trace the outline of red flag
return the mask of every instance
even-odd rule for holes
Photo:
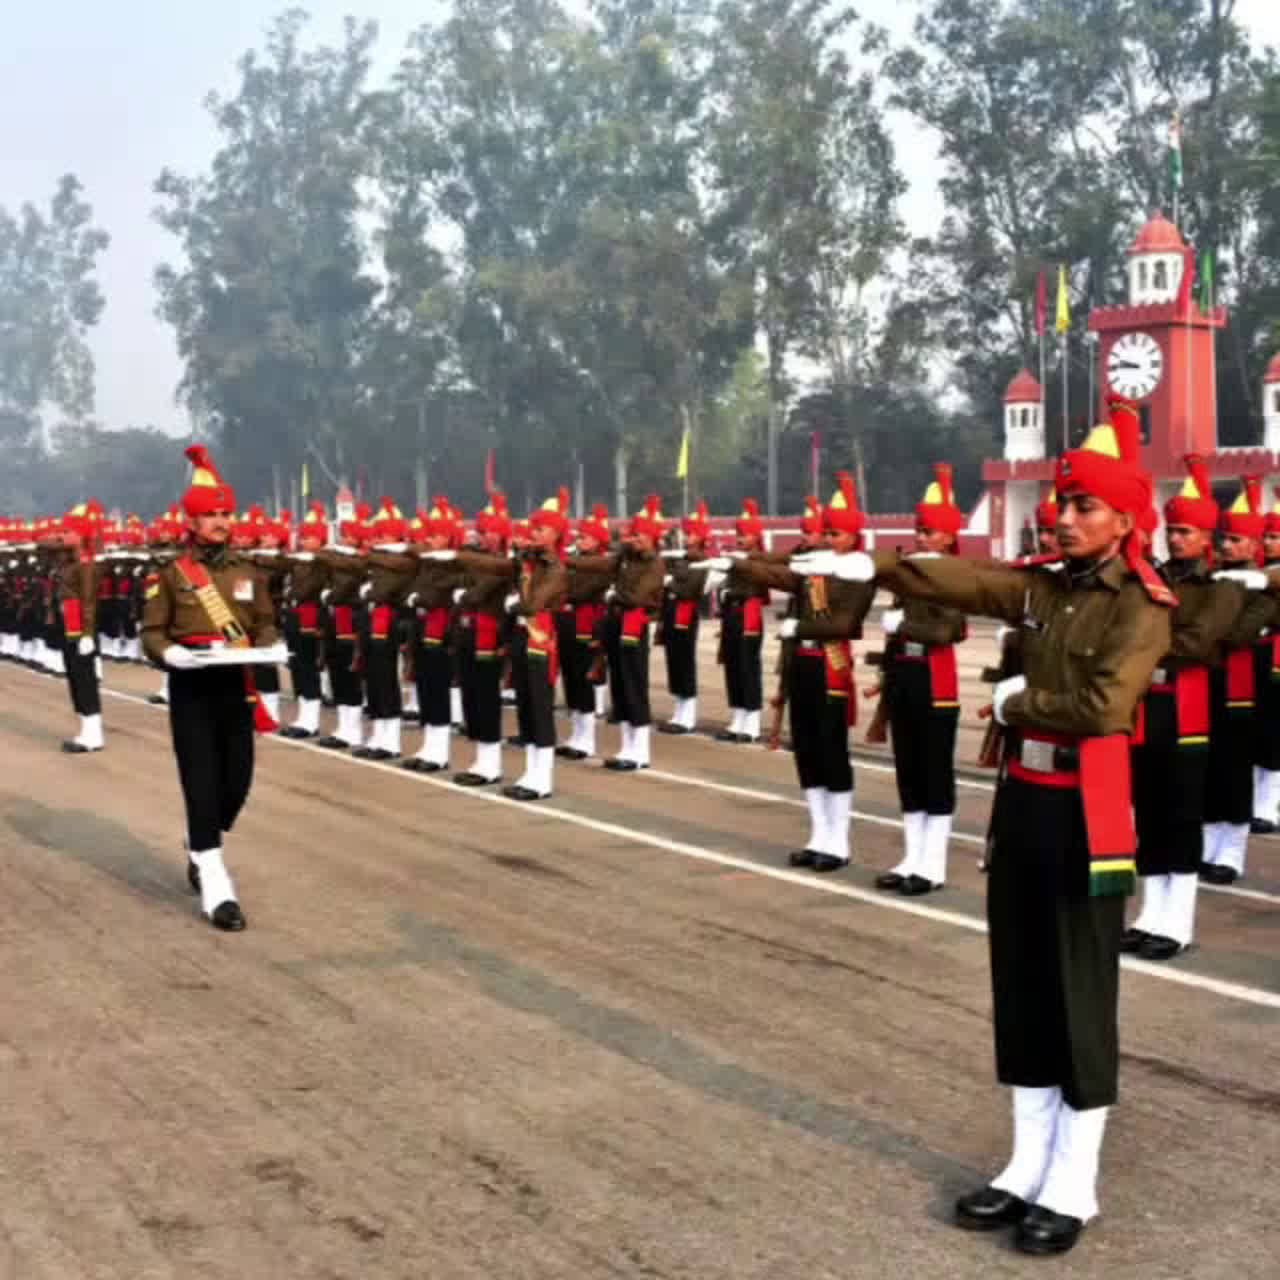
[[[817,495],[819,487],[821,442],[820,432],[815,430],[811,434],[811,482],[813,490]]]
[[[1045,274],[1041,269],[1037,281],[1035,307],[1035,318],[1036,332],[1039,337],[1043,337],[1046,329],[1047,294]]]
[[[495,450],[491,447],[487,453],[484,471],[484,488],[487,496],[495,490]]]

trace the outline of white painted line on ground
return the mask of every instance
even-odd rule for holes
[[[533,806],[481,788],[461,788],[447,780],[408,771],[386,762],[364,760],[316,746],[308,742],[268,736],[268,740],[283,747],[305,750],[320,758],[383,771],[391,776],[444,790],[456,795],[519,810],[529,818],[550,818],[623,841],[655,848],[695,860],[720,865],[797,886],[812,892],[820,892],[979,933],[987,933],[986,923],[976,917],[899,898],[762,863],[552,807],[542,802]],[[1122,956],[1122,968],[1162,981],[1207,992],[1260,1007],[1280,1009],[1279,993]],[[152,710],[144,697],[103,687],[102,693]]]

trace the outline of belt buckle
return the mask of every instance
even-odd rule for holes
[[[911,642],[907,641],[904,646],[904,655],[909,658],[922,658],[925,653],[925,645],[920,642]]]
[[[1019,756],[1022,766],[1034,772],[1048,773],[1054,771],[1055,744],[1049,742],[1025,738],[1021,743]]]
[[[1153,670],[1151,681],[1151,685],[1162,685],[1168,683],[1168,673],[1164,667],[1158,667]]]

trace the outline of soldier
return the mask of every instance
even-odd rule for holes
[[[367,503],[359,503],[352,519],[339,523],[339,543],[317,554],[317,559],[328,572],[327,586],[321,591],[321,603],[326,606],[325,633],[325,667],[330,673],[337,714],[336,731],[317,740],[317,746],[335,750],[359,749],[364,743],[362,718],[363,694],[361,675],[362,655],[360,614],[362,609],[360,593],[365,574],[365,555],[368,549],[371,509]]]
[[[1038,504],[1035,511],[1037,545],[1040,556],[1058,557],[1060,553],[1057,536],[1058,505],[1056,492],[1052,487],[1045,499]]]
[[[259,569],[265,579],[277,630],[283,632],[285,617],[284,597],[289,568],[285,555],[291,538],[291,518],[288,512],[281,512],[275,520],[270,519],[263,508],[255,506],[251,513],[251,552],[248,557]],[[254,677],[259,696],[272,719],[280,720],[280,696],[281,686],[279,668],[271,664],[262,664],[255,670]]]
[[[569,760],[583,760],[596,755],[596,691],[605,677],[595,675],[596,657],[602,653],[603,640],[600,633],[606,611],[605,596],[612,582],[611,570],[589,572],[584,566],[588,558],[600,556],[607,551],[610,540],[607,507],[597,503],[590,519],[580,521],[577,526],[575,553],[566,559],[569,580],[567,600],[557,619],[568,619],[562,624],[560,650],[566,700],[571,719],[571,732],[568,742],[556,748],[556,755]]]
[[[731,714],[730,724],[715,735],[718,741],[750,744],[759,740],[762,703],[762,653],[764,630],[764,609],[769,600],[768,589],[757,585],[747,586],[740,577],[737,586],[727,586],[721,593],[720,659],[723,664],[727,698]],[[763,550],[764,529],[755,499],[747,499],[735,526],[737,552],[743,555],[758,554]]]
[[[192,541],[177,559],[148,577],[143,625],[143,648],[150,660],[168,669],[171,732],[186,809],[189,883],[200,892],[203,912],[216,928],[233,932],[245,928],[245,919],[223,859],[223,836],[230,831],[247,798],[252,781],[255,726],[264,732],[276,728],[257,697],[250,665],[207,665],[197,654],[208,650],[279,646],[266,583],[250,562],[226,546],[235,505],[232,488],[223,482],[204,446],[194,445],[185,450],[195,469],[183,502]]]
[[[1161,572],[1179,600],[1172,616],[1172,643],[1155,672],[1142,705],[1143,736],[1133,749],[1133,793],[1138,840],[1137,867],[1143,892],[1142,911],[1122,937],[1121,948],[1150,960],[1166,960],[1180,953],[1192,942],[1198,867],[1201,862],[1210,719],[1210,671],[1244,603],[1244,591],[1235,584],[1211,580],[1212,537],[1219,521],[1205,462],[1192,454],[1186,459],[1189,475],[1182,492],[1164,505],[1170,555]]]
[[[502,780],[502,726],[501,685],[503,658],[498,637],[505,614],[507,583],[499,576],[466,573],[461,596],[456,598],[459,612],[459,665],[462,681],[464,716],[467,729],[477,748],[472,766],[454,776],[454,783],[468,787],[491,785]],[[504,495],[495,491],[485,509],[478,514],[475,525],[481,551],[495,558],[506,555],[512,527]]]
[[[373,724],[369,742],[353,750],[353,755],[364,759],[389,760],[401,755],[402,706],[399,669],[400,635],[397,619],[416,569],[416,560],[405,555],[407,526],[401,513],[392,500],[385,496],[370,525],[371,548],[365,558],[369,577],[359,590],[369,609],[368,645],[364,665],[367,700]]]
[[[463,532],[461,513],[454,510],[444,496],[437,496],[432,508],[410,533],[419,547],[419,559],[406,602],[415,612],[413,667],[423,737],[418,754],[403,761],[403,768],[417,772],[444,771],[449,765],[451,726],[452,637],[454,632],[454,593],[463,579],[457,565],[439,563],[428,557],[431,551],[455,550],[461,545]]]
[[[1149,484],[1139,469],[1137,408],[1112,398],[1111,423],[1093,429],[1084,445],[1061,456],[1055,471],[1063,565],[1018,567],[946,557],[924,561],[876,552],[873,566],[880,581],[901,595],[921,597],[969,613],[992,615],[1020,628],[1025,672],[995,687],[994,713],[1011,735],[995,798],[988,903],[998,1076],[1014,1093],[1013,1159],[992,1184],[960,1198],[956,1207],[958,1225],[984,1230],[1017,1223],[1017,1247],[1035,1254],[1066,1252],[1097,1211],[1097,1170],[1107,1113],[1116,1096],[1118,979],[1124,896],[1134,887],[1136,838],[1130,808],[1129,741],[1140,697],[1170,643],[1170,610],[1177,600],[1139,553],[1136,520],[1150,503]],[[870,572],[855,553],[846,573]]]
[[[810,832],[804,848],[789,855],[789,864],[827,874],[848,865],[853,776],[848,749],[848,730],[856,714],[851,640],[858,638],[876,589],[868,577],[861,582],[833,577],[834,560],[859,548],[864,518],[858,507],[852,477],[843,471],[838,476],[839,489],[822,514],[825,549],[817,552],[803,550],[787,564],[769,556],[751,555],[735,560],[718,558],[706,563],[716,572],[728,572],[730,587],[744,581],[755,586],[788,591],[794,598],[794,609],[779,627],[784,647],[780,693],[774,704],[779,719],[770,741],[777,744],[784,704],[789,704],[795,765],[810,815]]]
[[[63,623],[65,654],[64,664],[73,708],[80,718],[80,731],[76,737],[62,743],[62,751],[73,754],[96,752],[104,748],[100,692],[95,660],[96,645],[97,568],[93,549],[103,523],[101,506],[92,500],[74,508],[63,521],[64,557],[58,572],[58,599]]]
[[[711,529],[707,504],[700,500],[694,513],[683,520],[684,554],[669,561],[661,624],[669,690],[675,700],[671,720],[658,726],[660,731],[669,734],[688,734],[697,727],[697,648],[701,604],[707,582],[707,571],[691,567],[706,558]]]
[[[887,638],[884,673],[896,777],[903,818],[905,854],[896,866],[876,878],[876,887],[914,897],[942,887],[946,879],[948,843],[955,806],[954,750],[959,715],[958,682],[955,645],[967,635],[965,614],[947,606],[908,597],[883,613],[882,626]],[[915,550],[908,559],[933,559],[958,552],[958,534],[966,519],[953,500],[950,465],[935,464],[935,479],[916,508]]]
[[[1277,813],[1280,806],[1280,631],[1269,627],[1269,632],[1255,648],[1255,680],[1257,691],[1257,705],[1254,718],[1254,798],[1251,831],[1256,834],[1273,834],[1280,830]],[[1280,500],[1266,515],[1262,540],[1264,569],[1270,572],[1280,569]],[[1273,493],[1280,499],[1280,486]]]
[[[1268,628],[1275,626],[1280,615],[1275,598],[1266,592],[1251,592],[1225,638],[1223,660],[1213,669],[1210,688],[1210,740],[1204,811],[1204,844],[1200,875],[1206,882],[1222,885],[1233,883],[1244,871],[1250,823],[1253,816],[1253,761],[1257,696],[1254,648]],[[1220,517],[1221,566],[1229,573],[1255,577],[1265,587],[1266,577],[1258,570],[1265,519],[1261,510],[1261,478],[1247,475],[1237,501]]]
[[[297,528],[298,550],[286,558],[285,618],[290,654],[290,675],[297,706],[294,724],[280,728],[281,737],[302,740],[319,737],[321,704],[320,665],[322,658],[321,595],[329,583],[329,569],[320,555],[328,542],[329,528],[324,503],[314,500]]]

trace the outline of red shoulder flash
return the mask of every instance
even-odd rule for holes
[[[1138,560],[1134,566],[1134,570],[1151,600],[1158,604],[1168,607],[1176,607],[1178,603],[1177,598],[1151,564],[1145,560]]]
[[[1014,567],[1021,568],[1029,568],[1040,567],[1052,564],[1061,564],[1063,557],[1059,553],[1019,557],[1012,562]]]

